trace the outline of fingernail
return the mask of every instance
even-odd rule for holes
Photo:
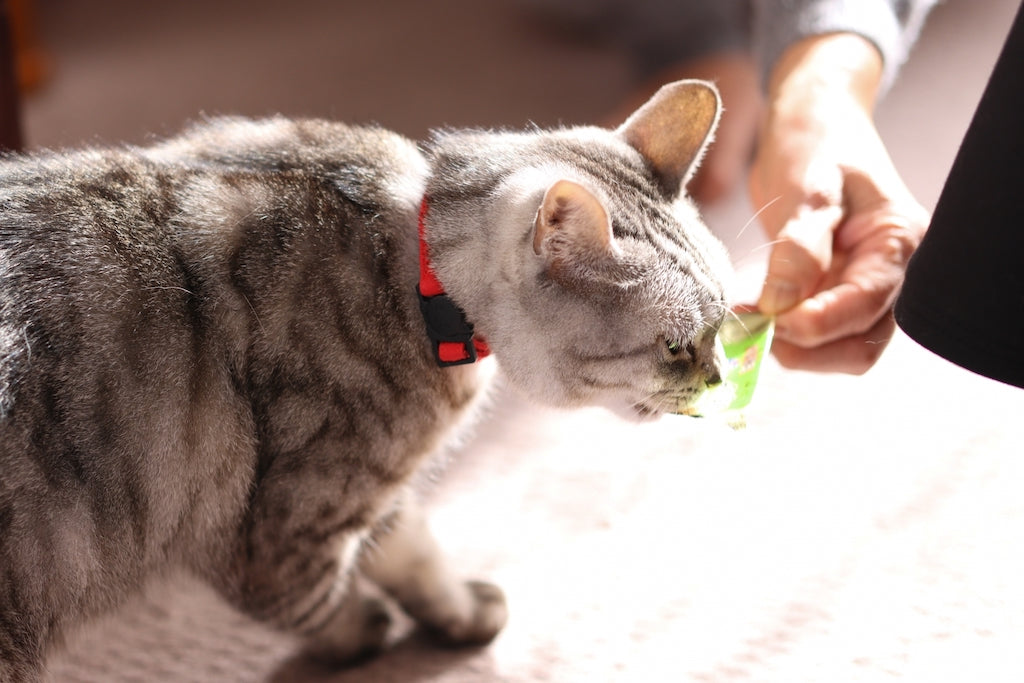
[[[794,283],[784,280],[772,279],[766,281],[758,304],[761,311],[769,315],[774,315],[794,307],[799,301],[799,289]]]

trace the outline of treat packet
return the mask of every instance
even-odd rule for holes
[[[718,332],[719,353],[726,359],[722,374],[722,383],[705,391],[692,405],[683,410],[681,414],[697,417],[724,415],[731,426],[738,428],[746,425],[740,410],[749,404],[753,396],[763,358],[769,352],[774,329],[774,318],[755,312],[740,312],[724,322]]]

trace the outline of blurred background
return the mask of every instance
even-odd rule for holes
[[[614,106],[630,86],[627,56],[556,29],[516,1],[481,3],[468,0],[355,2],[331,0],[183,0],[172,2],[33,0],[36,33],[47,75],[26,104],[25,127],[29,145],[53,146],[95,140],[138,142],[153,133],[172,132],[201,113],[283,114],[328,117],[354,122],[375,122],[419,139],[435,126],[551,124],[592,120]]]
[[[540,0],[495,0],[485,4],[468,0],[381,0],[371,3],[331,0],[185,0],[141,3],[133,0],[6,0],[11,4],[23,87],[20,127],[26,148],[145,142],[177,132],[184,124],[203,116],[220,114],[320,116],[358,123],[376,123],[421,140],[433,128],[450,126],[509,127],[610,123],[649,75],[619,41],[605,40],[566,21],[555,21]],[[947,0],[935,10],[903,76],[878,111],[879,128],[909,186],[926,207],[932,207],[1012,15],[1015,0]],[[728,242],[753,214],[741,190],[709,212],[709,223]],[[751,230],[735,253],[746,254],[756,245],[757,230]]]
[[[321,116],[359,123],[376,123],[422,139],[431,128],[448,126],[511,127],[588,123],[602,120],[632,94],[643,74],[622,46],[552,20],[535,0],[497,0],[484,4],[467,0],[381,0],[371,3],[331,0],[184,0],[140,3],[132,0],[7,0],[14,6],[24,89],[22,125],[27,147],[57,147],[92,143],[143,142],[155,135],[170,135],[198,116],[220,114]],[[932,13],[927,29],[899,83],[879,112],[880,126],[898,163],[921,201],[931,206],[1013,13],[1014,0],[947,0]],[[928,108],[929,102],[941,102],[941,109]]]
[[[207,590],[179,577],[153,586],[145,597],[72,638],[69,651],[54,658],[50,681],[508,681],[671,681],[1024,680],[1024,560],[1015,549],[1024,534],[1020,432],[1024,393],[958,370],[898,335],[875,370],[858,378],[788,372],[768,362],[744,433],[686,418],[637,427],[595,410],[566,414],[525,405],[512,395],[499,394],[492,416],[453,462],[433,497],[435,528],[467,574],[492,578],[507,591],[513,620],[495,644],[479,652],[440,652],[413,637],[387,656],[345,672],[325,671],[293,656],[295,644],[230,612]],[[21,70],[21,125],[26,148],[143,141],[176,132],[186,121],[212,114],[323,116],[358,123],[375,122],[418,139],[444,126],[513,127],[600,122],[635,90],[642,76],[623,50],[545,20],[526,3],[514,1],[190,0],[13,0]],[[1016,9],[1017,0],[947,0],[934,11],[901,78],[878,109],[879,128],[903,176],[924,206],[932,207]],[[756,288],[764,254],[757,229],[742,230],[754,213],[740,189],[705,212],[708,222],[730,246],[749,288]]]

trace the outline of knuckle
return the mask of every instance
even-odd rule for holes
[[[823,189],[815,189],[808,192],[804,197],[804,205],[811,210],[815,211],[824,209],[838,205],[838,197],[833,193]]]

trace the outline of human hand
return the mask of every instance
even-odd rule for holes
[[[776,316],[775,355],[783,366],[811,370],[863,373],[875,363],[896,330],[891,309],[911,253],[920,242],[928,222],[928,213],[918,204],[898,174],[874,126],[871,114],[881,74],[881,58],[873,45],[852,33],[812,37],[788,48],[772,73],[767,107],[749,184],[751,198],[772,244],[767,275],[758,304],[760,311]]]

